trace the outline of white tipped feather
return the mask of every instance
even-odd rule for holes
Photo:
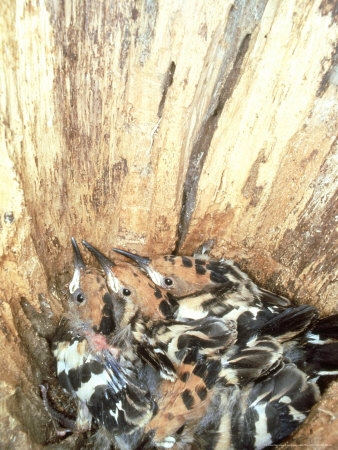
[[[114,276],[110,270],[107,273],[107,281],[109,286],[113,292],[118,293],[120,292],[121,288],[121,286],[119,280]]]
[[[268,430],[267,421],[267,417],[265,412],[266,404],[258,404],[255,408],[258,414],[258,420],[255,424],[256,433],[255,434],[255,445],[256,449],[261,449],[267,446],[272,444],[272,437]]]
[[[148,266],[145,267],[150,277],[154,283],[163,287],[165,287],[164,283],[163,282],[164,278],[161,274],[150,267]]]
[[[76,267],[74,271],[74,274],[72,279],[69,285],[69,290],[70,294],[73,294],[80,286],[80,273],[81,269],[78,267]]]

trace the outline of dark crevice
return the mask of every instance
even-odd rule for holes
[[[184,242],[195,206],[198,182],[203,168],[214,133],[217,128],[218,121],[226,102],[231,96],[239,78],[243,61],[249,46],[251,35],[247,34],[239,47],[233,67],[223,83],[216,106],[209,112],[209,116],[202,124],[197,134],[197,138],[193,146],[190,158],[183,190],[182,203],[178,228],[178,236],[175,247],[174,254],[178,254]]]
[[[166,98],[169,87],[172,85],[176,68],[176,64],[172,61],[170,64],[165,76],[163,84],[163,88],[161,101],[160,101],[157,114],[160,119],[162,116],[163,111]]]
[[[328,88],[332,81],[331,82],[331,77],[334,76],[338,62],[338,45],[336,45],[336,46],[332,52],[331,57],[331,63],[329,67],[326,71],[322,79],[319,87],[316,92],[316,97],[321,97],[323,94]]]
[[[333,0],[322,0],[321,5],[320,3],[319,10],[320,10],[322,15],[325,16],[330,14],[332,18],[332,23],[334,23],[338,15],[338,5],[337,1]]]

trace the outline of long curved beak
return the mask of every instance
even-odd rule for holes
[[[143,268],[146,268],[150,263],[150,259],[145,257],[141,257],[135,254],[122,250],[114,248],[112,248],[112,250],[119,254],[123,255],[131,259],[137,263]]]
[[[78,246],[73,236],[71,239],[71,240],[73,248],[74,259],[74,263],[75,271],[77,268],[82,269],[86,269],[86,266],[84,262]]]
[[[98,250],[90,244],[84,240],[82,242],[85,247],[93,254],[100,264],[104,270],[105,273],[107,277],[107,282],[110,289],[116,293],[119,291],[119,285],[120,287],[119,281],[114,275],[112,270],[112,266],[113,267],[117,265]]]
[[[84,262],[81,254],[77,244],[74,238],[72,236],[71,240],[73,248],[74,260],[74,272],[73,277],[69,285],[69,290],[71,294],[75,292],[75,290],[79,288],[80,284],[80,276],[81,270],[85,270],[86,266]]]
[[[83,240],[82,243],[96,258],[103,268],[104,270],[109,269],[113,266],[115,266],[115,263],[109,259],[97,249],[90,244]]]

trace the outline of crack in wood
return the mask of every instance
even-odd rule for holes
[[[338,55],[338,45],[336,45],[332,52],[331,57],[331,62],[329,67],[326,71],[322,79],[319,87],[316,92],[316,97],[321,97],[323,94],[328,88],[330,84],[337,84],[337,77]]]
[[[180,214],[180,219],[178,227],[177,236],[178,236],[175,247],[174,254],[178,254],[183,244],[188,231],[192,215],[195,207],[197,190],[199,180],[208,152],[213,136],[217,127],[219,118],[226,102],[231,96],[241,73],[241,68],[244,58],[249,46],[251,35],[247,34],[242,41],[236,56],[232,69],[222,84],[218,100],[215,107],[209,111],[209,115],[203,122],[197,134],[197,138],[194,144],[191,154],[189,164],[183,189],[182,206]],[[217,80],[215,87],[216,90],[220,80]]]
[[[169,87],[172,85],[176,68],[175,62],[173,60],[170,64],[165,76],[163,84],[162,98],[159,104],[157,115],[161,119],[164,107],[164,106]]]

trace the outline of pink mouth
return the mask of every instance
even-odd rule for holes
[[[108,350],[112,355],[116,360],[119,357],[120,349],[111,345],[107,343],[106,337],[100,334],[96,333],[87,332],[88,340],[88,341],[90,345],[95,351],[100,352],[104,350]]]

